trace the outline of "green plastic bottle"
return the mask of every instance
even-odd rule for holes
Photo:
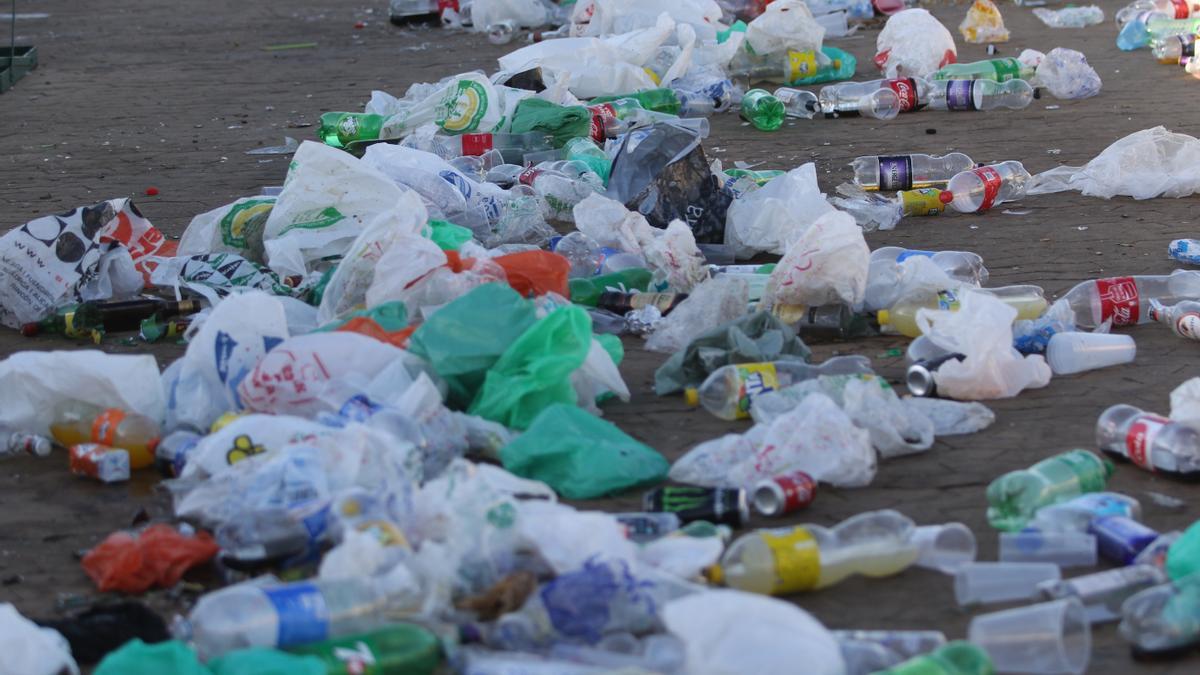
[[[1031,80],[1035,74],[1034,69],[1024,65],[1016,58],[1011,57],[984,60],[967,63],[956,63],[945,66],[936,72],[933,79],[937,80],[956,79],[972,80],[981,79],[1003,82],[1014,79]]]
[[[440,641],[432,632],[418,625],[401,623],[387,626],[374,631],[291,647],[287,651],[295,654],[315,656],[323,661],[328,675],[344,675],[349,672],[364,675],[379,675],[395,673],[403,673],[407,675],[422,675],[434,672],[442,660],[442,649]]]
[[[621,290],[625,292],[634,290],[647,291],[652,277],[650,270],[642,268],[628,268],[613,273],[587,278],[574,278],[569,280],[570,299],[573,303],[586,306],[595,307],[603,293],[613,289]]]
[[[633,93],[598,97],[591,100],[588,106],[593,106],[623,99],[636,99],[643,109],[677,115],[680,110],[680,100],[673,90],[665,88],[643,90]]]
[[[387,118],[386,116],[362,113],[338,112],[329,112],[321,115],[318,130],[318,137],[326,144],[339,149],[345,149],[350,143],[380,140],[383,126]]]
[[[982,648],[965,641],[953,641],[931,652],[914,658],[888,669],[877,672],[873,675],[992,675],[996,672],[989,656]]]
[[[607,186],[611,172],[612,162],[606,153],[590,138],[579,137],[569,140],[564,147],[565,159],[570,160],[576,160],[582,162],[602,179],[603,183]]]
[[[1089,451],[1077,449],[1042,460],[1028,469],[1010,472],[993,480],[986,490],[988,504],[987,516],[991,526],[1003,531],[1021,530],[1040,508],[1086,493],[1105,490],[1107,478],[1114,472],[1112,463]]]
[[[765,131],[773,131],[780,128],[785,118],[785,108],[782,102],[768,91],[761,89],[753,89],[745,93],[741,103],[741,117],[754,125],[757,129]]]

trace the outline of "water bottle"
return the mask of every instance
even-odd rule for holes
[[[1113,455],[1127,459],[1136,465],[1155,473],[1162,473],[1178,478],[1200,478],[1200,433],[1188,426],[1125,404],[1117,404],[1102,412],[1096,426],[1097,443],[1101,450]]]
[[[960,308],[960,298],[958,292],[946,290],[920,299],[908,299],[887,309],[879,310],[876,315],[881,332],[916,338],[922,334],[916,320],[917,311],[922,308],[956,311]],[[1017,319],[1033,319],[1041,315],[1047,306],[1043,290],[1039,287],[1031,285],[1016,285],[983,289],[971,289],[972,292],[982,292],[992,296],[1017,310]]]
[[[809,119],[813,118],[821,109],[817,96],[811,92],[787,87],[781,87],[776,89],[773,95],[783,103],[786,115],[790,117]]]
[[[1017,531],[1023,528],[1040,508],[1086,493],[1102,491],[1113,470],[1113,465],[1095,454],[1084,450],[1074,450],[1045,459],[1027,469],[1010,472],[997,478],[990,483],[986,491],[988,504],[987,515],[989,523],[997,529],[1004,531]]]
[[[1121,28],[1116,40],[1118,48],[1128,51],[1148,46],[1154,42],[1172,36],[1200,33],[1200,16],[1193,16],[1189,18],[1175,19],[1169,15],[1156,12],[1142,12],[1136,15]]]
[[[1008,161],[961,172],[950,179],[946,187],[950,197],[949,204],[958,211],[964,213],[980,213],[988,210],[997,204],[1017,200],[1023,197],[1031,176],[1019,161]],[[948,196],[944,192],[943,199]]]
[[[1081,329],[1091,329],[1111,319],[1113,326],[1129,326],[1153,321],[1151,300],[1155,300],[1164,305],[1173,305],[1185,300],[1200,300],[1200,271],[1176,270],[1169,275],[1151,275],[1105,278],[1082,282],[1067,292],[1064,298],[1075,312],[1077,326]]]
[[[1014,79],[1031,80],[1035,73],[1035,68],[1022,64],[1015,56],[1005,58],[998,58],[966,63],[955,63],[944,66],[933,75],[934,80],[959,80],[982,79],[1003,82]]]
[[[781,127],[786,115],[784,103],[764,89],[752,89],[742,97],[740,113],[741,117],[754,125],[757,129],[765,131],[774,131]]]
[[[488,180],[499,180],[508,184],[517,183],[532,187],[544,200],[549,216],[569,222],[573,222],[572,208],[592,193],[602,192],[604,188],[603,181],[582,162],[565,161],[544,162],[532,167],[526,168],[514,165],[502,165],[489,171]]]
[[[857,114],[875,119],[886,120],[894,119],[900,111],[901,104],[899,98],[892,89],[884,87],[865,94],[856,95],[838,90],[822,97],[821,110],[826,117],[838,117],[844,114]]]
[[[919,547],[910,540],[916,527],[909,518],[893,510],[863,512],[831,528],[814,525],[756,531],[740,537],[729,546],[719,563],[705,572],[711,580],[739,590],[776,595],[828,587],[854,574],[882,577],[899,573],[914,563],[921,553]]]
[[[1020,109],[1026,108],[1036,96],[1036,92],[1026,80],[1017,79],[1004,81],[952,79],[939,81],[931,90],[929,104],[930,109],[954,111],[991,110],[999,108]]]
[[[1200,302],[1189,300],[1182,301],[1171,306],[1164,305],[1156,299],[1150,299],[1150,316],[1152,320],[1168,325],[1175,335],[1186,338],[1200,341]]]
[[[987,282],[989,273],[983,262],[982,257],[975,253],[959,251],[932,251],[908,249],[896,246],[886,246],[875,250],[871,253],[868,278],[873,278],[895,268],[906,260],[915,257],[927,257],[946,273],[950,278],[974,285],[981,285]]]
[[[875,190],[896,191],[945,186],[951,178],[974,167],[974,162],[965,154],[956,152],[941,156],[919,154],[884,156],[864,156],[855,158],[851,163],[854,174],[854,182],[865,190],[871,191]]]
[[[915,657],[891,668],[877,672],[873,675],[994,675],[995,671],[991,658],[984,649],[967,641],[954,641],[936,649],[932,652]]]
[[[845,82],[829,85],[821,89],[817,97],[821,108],[832,107],[834,101],[840,97],[847,97],[852,100],[872,93],[885,87],[896,94],[900,113],[912,112],[926,106],[929,102],[933,85],[928,80],[920,78],[894,78],[874,80],[865,82]]]
[[[1145,589],[1129,597],[1121,607],[1122,619],[1118,629],[1121,635],[1134,646],[1135,654],[1176,653],[1200,643],[1200,572],[1167,583]]]
[[[1159,568],[1152,565],[1133,565],[1066,579],[1046,581],[1038,586],[1045,599],[1060,599],[1075,596],[1087,607],[1089,619],[1094,623],[1114,620],[1120,618],[1122,604],[1127,598],[1144,589],[1167,582],[1167,575]]]
[[[1195,57],[1195,50],[1196,34],[1186,34],[1184,35],[1170,36],[1156,40],[1151,44],[1153,53],[1160,63],[1169,64],[1179,64],[1184,57],[1189,58]]]
[[[53,446],[53,440],[40,435],[21,432],[11,432],[8,436],[6,441],[0,448],[0,458],[8,456],[29,455],[39,457],[45,457],[49,455]]]
[[[532,131],[523,133],[472,133],[457,135],[434,135],[430,137],[415,135],[405,140],[404,145],[431,152],[447,159],[464,156],[481,156],[492,150],[498,150],[507,162],[514,164],[523,164],[524,155],[528,153],[543,152],[553,149],[553,135]],[[428,144],[422,144],[422,139],[430,139]]]
[[[1188,18],[1196,9],[1200,9],[1200,3],[1193,4],[1187,0],[1137,0],[1118,10],[1115,14],[1115,20],[1118,27],[1122,27],[1138,15],[1144,12],[1157,12],[1170,18],[1179,19]]]
[[[754,398],[765,393],[822,375],[873,374],[869,358],[859,355],[832,357],[817,366],[798,361],[783,361],[726,365],[712,372],[698,388],[685,389],[685,397],[689,404],[701,406],[717,417],[728,420],[748,418]]]

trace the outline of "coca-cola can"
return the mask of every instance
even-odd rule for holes
[[[809,506],[815,497],[817,486],[816,481],[807,473],[798,470],[761,481],[756,485],[753,494],[753,502],[756,509],[764,516],[780,516]]]

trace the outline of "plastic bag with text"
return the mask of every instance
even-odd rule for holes
[[[865,294],[870,257],[870,250],[859,227],[850,215],[838,211],[832,211],[823,215],[792,244],[771,275],[763,298],[772,306],[781,304],[815,306],[842,303],[856,309],[861,308]]]
[[[875,63],[886,78],[909,77],[929,77],[945,65],[956,62],[957,52],[953,37],[949,30],[925,9],[914,8],[901,11],[891,16],[877,38]]]

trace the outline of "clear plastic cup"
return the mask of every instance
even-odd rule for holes
[[[980,615],[971,621],[968,631],[968,640],[986,651],[992,659],[997,672],[1007,673],[1056,674],[1076,675],[1085,672],[1090,658],[1091,644],[1090,624],[1083,604],[1076,597]]]
[[[1078,532],[1047,532],[1036,530],[1019,532],[1000,533],[998,559],[1003,562],[1047,562],[1056,564],[1060,567],[1093,566],[1097,564],[1097,541],[1094,535]]]
[[[1132,362],[1136,355],[1136,345],[1132,336],[1120,334],[1065,332],[1053,335],[1049,341],[1046,352],[1046,359],[1054,374],[1065,375]]]
[[[920,555],[916,562],[918,566],[943,572],[952,575],[958,568],[975,560],[977,547],[974,535],[970,528],[961,523],[946,523],[948,524],[923,526],[916,528],[911,540],[920,548]]]
[[[955,573],[954,588],[956,599],[960,606],[966,606],[1035,598],[1038,594],[1038,585],[1044,582],[1062,579],[1059,567],[1051,563],[976,562],[961,566]]]

